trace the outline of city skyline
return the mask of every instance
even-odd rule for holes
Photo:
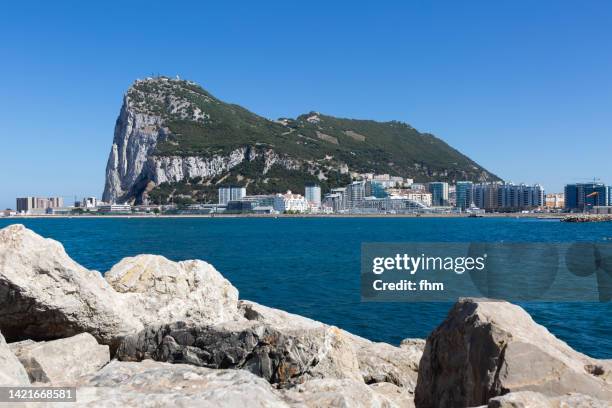
[[[598,178],[607,183],[612,182],[611,168],[606,153],[612,150],[611,127],[608,118],[612,99],[611,58],[605,51],[611,32],[612,5],[596,1],[583,6],[568,2],[493,4],[486,3],[423,5],[402,4],[349,6],[311,3],[309,8],[283,3],[259,5],[239,4],[240,14],[228,6],[188,4],[175,8],[154,4],[121,6],[125,21],[140,19],[152,21],[161,14],[167,17],[167,28],[161,32],[153,25],[116,25],[116,5],[48,4],[42,2],[25,5],[9,4],[0,19],[3,41],[0,80],[4,95],[0,103],[0,118],[3,123],[3,153],[0,168],[0,208],[15,207],[15,196],[62,196],[67,203],[75,196],[101,196],[108,153],[123,93],[134,80],[154,74],[176,75],[199,82],[218,97],[244,106],[270,119],[318,110],[335,116],[404,121],[421,131],[433,133],[506,181],[542,184],[550,192],[562,192],[565,184]]]
[[[581,205],[559,205],[563,201],[563,194],[553,194],[552,201],[548,201],[548,196],[540,185],[511,184],[499,182],[475,183],[464,181],[451,186],[446,182],[414,183],[413,179],[393,176],[386,174],[365,173],[354,175],[355,180],[342,187],[330,188],[323,196],[320,184],[313,182],[304,183],[303,195],[290,190],[265,194],[247,194],[247,187],[229,184],[220,186],[217,190],[217,202],[195,200],[184,197],[155,197],[136,204],[98,201],[95,197],[87,197],[73,206],[63,206],[63,200],[58,197],[17,197],[17,215],[78,215],[94,212],[141,212],[149,213],[155,210],[157,215],[165,211],[176,214],[249,213],[266,214],[291,212],[316,214],[345,213],[359,214],[432,213],[459,213],[482,214],[486,211],[493,212],[516,212],[520,211],[539,212],[552,209],[589,210],[595,205],[608,208],[612,203],[612,186],[585,184],[583,189],[576,193],[574,202],[580,199]],[[565,185],[565,196],[572,185]],[[597,202],[590,198],[597,194]]]

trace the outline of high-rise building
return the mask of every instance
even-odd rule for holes
[[[534,209],[545,206],[545,196],[543,188],[538,184],[530,186],[523,184],[503,183],[495,182],[493,183],[481,183],[473,185],[473,200],[476,207],[491,211],[514,211]]]
[[[359,206],[363,201],[365,197],[365,181],[354,181],[346,188],[347,208],[351,209]]]
[[[525,186],[523,189],[524,193],[522,202],[523,208],[536,208],[545,206],[545,190],[540,184],[536,184],[532,186]]]
[[[321,189],[319,184],[313,183],[307,183],[305,186],[305,198],[308,202],[308,203],[317,208],[321,206]]]
[[[597,206],[605,206],[610,204],[610,187],[602,183],[576,183],[574,184],[569,184],[565,186],[565,209],[572,211],[585,211]]]
[[[323,202],[323,206],[331,209],[334,213],[343,211],[345,209],[343,199],[343,195],[339,193],[329,193],[325,195]]]
[[[228,186],[224,187],[220,187],[218,191],[219,199],[219,204],[226,205],[230,201],[234,201],[239,200],[246,196],[246,187]]]
[[[49,208],[58,208],[63,206],[63,198],[59,197],[53,197],[49,198],[41,197],[24,197],[16,199],[16,211],[26,213],[38,212],[43,213]]]
[[[475,206],[479,208],[491,211],[501,208],[501,196],[506,193],[509,197],[513,192],[516,196],[516,191],[509,189],[504,190],[502,185],[499,183],[481,183],[477,184],[474,184],[472,190],[472,200]]]
[[[64,206],[63,198],[61,197],[51,197],[47,200],[49,201],[49,207],[47,208],[59,208]]]
[[[564,208],[568,210],[576,210],[579,208],[578,203],[578,188],[577,184],[569,184],[565,186],[564,191],[565,200],[564,204]]]
[[[470,181],[458,181],[455,188],[456,202],[456,207],[457,207],[463,210],[470,207],[473,201],[473,196],[472,192],[473,188],[473,183]]]
[[[432,196],[432,206],[449,206],[449,187],[448,183],[444,182],[432,182],[428,184],[428,189]]]
[[[36,208],[36,201],[34,197],[25,197],[21,198],[17,198],[16,201],[16,208],[17,212],[22,212],[26,213],[30,211],[32,209]]]
[[[335,188],[331,189],[330,193],[326,194],[324,200],[324,205],[331,208],[333,212],[341,212],[347,209],[347,204],[346,193],[347,187],[341,187],[339,188]]]
[[[389,186],[384,182],[379,180],[374,179],[366,181],[365,190],[365,196],[368,197],[372,196],[378,198],[384,198],[390,195],[388,193],[386,190]]]

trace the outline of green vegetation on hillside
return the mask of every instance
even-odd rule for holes
[[[328,177],[331,171],[346,165],[351,172],[388,173],[392,175],[413,178],[416,182],[469,180],[478,181],[499,179],[437,137],[427,133],[421,133],[407,124],[396,121],[384,122],[338,118],[313,112],[291,119],[272,121],[257,115],[237,105],[224,103],[191,81],[163,80],[138,81],[128,93],[135,108],[161,116],[168,131],[165,139],[159,140],[155,152],[156,156],[198,156],[206,158],[217,155],[224,156],[239,148],[245,147],[259,151],[271,150],[278,156],[305,163],[303,170],[283,170],[283,179],[275,174],[276,168],[270,169],[271,174],[263,174],[264,167],[254,163],[244,163],[223,176],[227,181],[248,182],[250,193],[278,192],[288,188],[295,188],[315,179],[313,167]],[[199,187],[184,195],[191,194],[196,201],[209,200],[210,193],[202,191],[215,187],[216,181],[206,179],[207,188]],[[170,191],[187,188],[179,185],[171,187],[160,185],[151,194],[157,199],[178,194]],[[344,183],[348,177],[340,177]]]
[[[306,183],[313,182],[320,183],[323,192],[332,188],[344,186],[351,182],[350,175],[332,171],[328,172],[327,180],[320,180],[306,172],[301,170],[290,170],[278,165],[273,165],[265,175],[261,177],[264,167],[263,159],[257,159],[252,161],[243,162],[226,174],[207,181],[201,178],[187,179],[173,183],[162,183],[149,193],[149,199],[156,204],[167,204],[172,203],[182,205],[198,203],[216,203],[218,199],[218,187],[225,185],[242,186],[247,187],[249,194],[269,194],[282,193],[288,190],[303,194]]]

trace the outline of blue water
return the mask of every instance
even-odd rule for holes
[[[69,219],[27,219],[18,221],[42,235],[62,242],[70,256],[86,267],[104,272],[123,257],[144,253],[160,254],[174,260],[199,258],[210,262],[239,289],[241,297],[338,326],[369,339],[397,344],[406,337],[426,337],[445,317],[450,305],[443,303],[360,303],[360,246],[362,242],[406,242],[521,241],[544,242],[571,241],[599,241],[612,239],[612,223],[575,224],[532,219],[402,218],[222,218],[104,219],[73,218]],[[532,303],[523,305],[534,319],[576,349],[595,357],[612,359],[612,303],[577,303]],[[16,221],[0,219],[0,228]]]

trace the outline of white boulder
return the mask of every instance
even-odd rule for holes
[[[71,337],[50,341],[35,342],[28,340],[10,344],[10,348],[25,368],[31,381],[35,383],[59,384],[64,383],[69,384],[81,377],[95,373],[108,363],[110,359],[109,347],[105,345],[100,345],[90,333],[82,333]]]
[[[96,374],[78,383],[77,394],[77,402],[70,405],[77,407],[120,407],[149,408],[172,407],[216,408],[221,407],[252,408],[289,408],[286,404],[266,381],[244,370],[219,370],[182,364],[171,364],[147,360],[139,363],[113,361]]]
[[[0,387],[13,386],[29,386],[30,382],[28,375],[24,367],[10,349],[1,333],[0,334]]]
[[[86,269],[71,259],[66,253],[62,245],[51,239],[46,239],[27,229],[22,225],[12,225],[0,230],[0,329],[9,341],[16,341],[28,339],[45,340],[68,337],[84,332],[89,332],[102,343],[116,346],[122,337],[142,329],[142,324],[131,313],[120,295],[104,280],[99,272]]]
[[[401,407],[383,394],[379,393],[361,381],[357,381],[349,379],[314,379],[286,390],[283,390],[283,395],[285,399],[292,407],[301,408],[324,408],[331,407],[354,408],[399,408]]]
[[[133,314],[146,325],[157,323],[169,323],[180,321],[197,324],[213,324],[237,318],[238,290],[211,265],[199,260],[193,260],[174,262],[162,256],[152,255],[139,255],[139,256],[124,258],[105,274],[106,281],[118,292],[125,294]]]

